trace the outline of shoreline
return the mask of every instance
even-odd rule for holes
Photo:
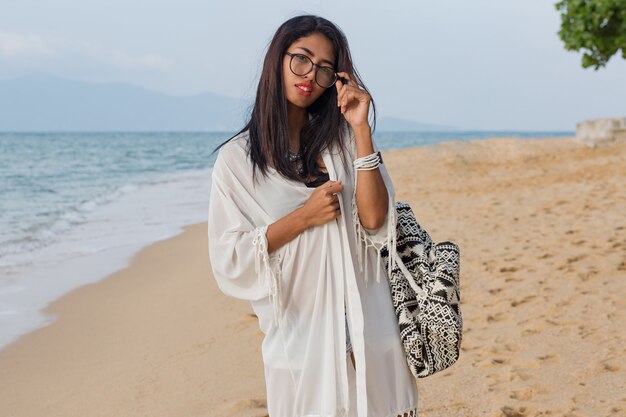
[[[185,225],[204,220],[208,203],[211,169],[188,171],[165,177],[159,172],[153,179],[136,182],[130,180],[103,197],[93,198],[80,205],[90,208],[80,214],[80,221],[57,232],[51,231],[53,242],[22,253],[9,253],[2,257],[0,264],[0,349],[31,331],[49,325],[53,318],[44,315],[42,311],[48,304],[77,288],[104,279],[111,274],[128,267],[133,256],[148,245],[181,234]],[[36,236],[45,234],[45,230],[34,230],[33,242],[38,242]]]
[[[621,209],[626,203],[626,145],[592,149],[572,139],[554,138],[521,139],[504,138],[450,142],[383,152],[396,189],[396,199],[410,203],[418,219],[436,241],[453,240],[462,246],[461,299],[464,321],[464,337],[460,360],[449,369],[420,382],[420,411],[430,416],[469,415],[560,415],[569,413],[573,416],[614,414],[625,410],[620,388],[626,372],[619,360],[626,337],[619,325],[626,316],[626,306],[619,296],[626,288],[626,226]],[[0,351],[0,415],[42,415],[63,417],[89,415],[219,416],[234,415],[257,417],[265,416],[265,390],[260,347],[262,336],[248,303],[221,295],[211,274],[206,243],[206,221],[185,226],[181,234],[146,246],[133,256],[130,266],[91,284],[80,286],[52,302],[44,311],[57,315],[54,323],[26,334]]]

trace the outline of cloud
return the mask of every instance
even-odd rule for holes
[[[47,40],[36,34],[23,34],[0,31],[0,56],[9,59],[13,59],[35,57],[41,57],[48,58],[56,56],[55,48]]]
[[[108,68],[110,70],[151,70],[164,71],[173,67],[173,63],[170,59],[154,53],[142,54],[134,54],[116,47],[107,47],[81,40],[70,39],[38,34],[0,31],[0,61],[16,64],[26,64],[30,69],[34,65],[45,71],[48,67],[68,66]]]

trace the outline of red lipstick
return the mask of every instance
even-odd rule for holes
[[[295,85],[297,89],[298,93],[304,96],[311,96],[312,84],[306,82],[302,82]],[[303,88],[299,87],[302,86]]]

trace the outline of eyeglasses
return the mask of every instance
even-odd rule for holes
[[[312,62],[312,61],[308,56],[301,54],[286,52],[287,55],[291,57],[290,62],[290,69],[295,75],[302,76],[307,74],[312,71],[314,67],[319,68],[315,76],[315,80],[318,85],[323,88],[329,88],[337,81],[337,75],[332,67],[325,66],[321,66]]]

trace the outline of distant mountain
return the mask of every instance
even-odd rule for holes
[[[222,96],[207,92],[193,95],[172,95],[154,91],[125,82],[97,83],[69,79],[47,75],[29,75],[0,82],[0,131],[236,131],[243,127],[245,114],[248,110],[245,103],[237,99]],[[453,127],[422,123],[393,117],[382,117],[377,120],[376,131],[426,131],[457,130]]]
[[[239,100],[210,93],[180,96],[166,94],[150,90],[126,82],[94,83],[44,75],[33,75],[0,81],[0,131],[161,131],[165,130],[186,131],[235,131],[243,127],[243,114],[245,110]]]
[[[381,117],[377,119],[376,126],[376,131],[386,132],[387,131],[454,131],[459,129],[457,127],[446,125],[429,124],[393,117]]]

